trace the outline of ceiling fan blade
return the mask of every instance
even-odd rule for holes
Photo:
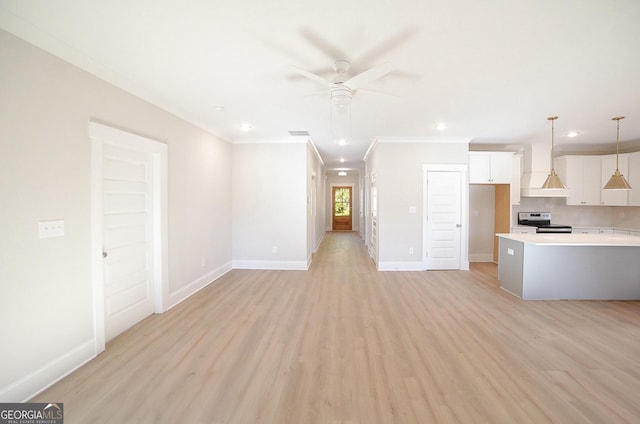
[[[387,92],[378,90],[375,90],[364,88],[360,89],[359,88],[359,93],[364,93],[362,92],[369,93],[373,93],[377,95],[383,96],[396,100],[401,100],[402,98],[401,96]]]
[[[413,27],[409,27],[402,30],[389,37],[365,52],[354,60],[355,63],[374,63],[382,57],[398,49],[417,33],[417,29]]]
[[[363,72],[351,78],[342,84],[354,90],[361,88],[374,81],[382,77],[390,72],[394,69],[392,65],[387,62]]]
[[[333,45],[327,41],[323,39],[309,29],[303,28],[300,30],[300,34],[312,45],[327,56],[330,60],[347,59],[346,52],[345,52],[337,46]]]
[[[293,65],[289,65],[290,69],[304,76],[325,86],[329,87],[333,87],[333,83],[315,74],[303,69]]]

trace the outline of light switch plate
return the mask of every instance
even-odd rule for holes
[[[39,238],[47,238],[65,236],[65,225],[64,220],[49,220],[47,221],[39,221],[38,224],[39,234]]]

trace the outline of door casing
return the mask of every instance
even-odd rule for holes
[[[428,263],[426,255],[428,247],[429,237],[427,226],[428,209],[427,192],[428,187],[427,182],[427,176],[429,172],[461,172],[461,178],[461,221],[460,236],[460,259],[459,270],[469,270],[468,251],[468,166],[465,164],[422,164],[423,180],[423,216],[422,220],[423,224],[423,248],[422,262],[423,269],[427,269]]]
[[[167,145],[153,140],[95,122],[89,122],[89,136],[91,144],[91,241],[94,335],[96,355],[105,350],[104,268],[102,255],[103,243],[103,209],[102,200],[103,188],[102,177],[103,145],[107,143],[115,146],[150,153],[152,158],[153,180],[152,230],[153,234],[153,269],[154,313],[163,313],[166,307],[164,299],[168,294],[167,227]]]

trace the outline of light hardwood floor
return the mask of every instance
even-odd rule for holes
[[[605,423],[640,422],[640,302],[586,301],[522,301],[499,289],[495,264],[472,264],[471,271],[376,272],[359,238],[354,233],[328,233],[308,272],[234,270],[165,314],[152,316],[107,344],[107,351],[33,400],[65,402],[65,423],[441,423]]]

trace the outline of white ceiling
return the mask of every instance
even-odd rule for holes
[[[0,0],[0,26],[88,71],[233,142],[291,140],[288,130],[308,130],[328,168],[359,167],[367,148],[375,138],[423,139],[469,137],[475,144],[513,144],[551,141],[548,116],[556,114],[556,144],[560,150],[570,145],[615,144],[615,115],[627,115],[621,123],[621,142],[640,139],[640,1],[634,0],[217,0]],[[333,61],[343,58],[352,62],[352,75],[389,61],[397,70],[368,86],[372,91],[358,90],[353,97],[351,143],[340,147],[330,135],[329,90],[291,70],[292,64],[331,79]],[[443,120],[449,129],[439,133],[433,126]],[[251,132],[241,132],[240,125],[246,122],[254,126]],[[570,129],[581,133],[576,139],[565,137]]]

